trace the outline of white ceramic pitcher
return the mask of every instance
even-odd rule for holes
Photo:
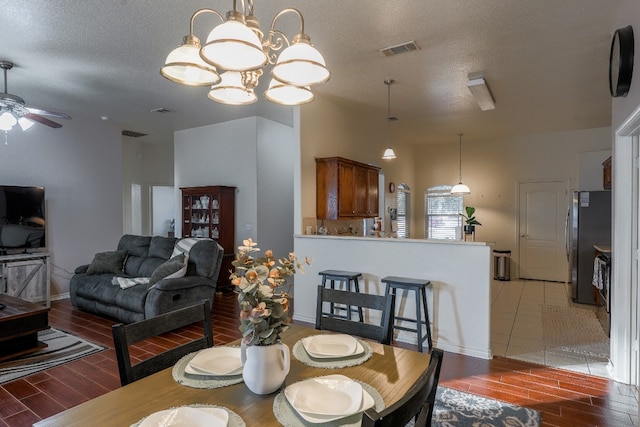
[[[246,385],[252,392],[263,395],[272,393],[279,389],[284,382],[290,369],[290,351],[288,346],[282,342],[265,346],[242,346],[243,378]]]

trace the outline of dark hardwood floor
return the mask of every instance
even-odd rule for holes
[[[486,360],[450,353],[445,353],[440,384],[460,390],[536,409],[542,413],[542,426],[638,426],[636,394],[634,388],[606,379],[499,357]],[[112,320],[99,317],[74,309],[68,300],[53,301],[49,317],[53,327],[76,334],[104,346],[107,350],[0,386],[0,427],[9,426],[14,427],[25,426],[112,390],[120,386],[111,333]],[[214,302],[213,317],[214,338],[215,344],[224,344],[239,338],[237,305],[235,294],[218,294]],[[169,335],[142,343],[132,351],[132,358],[143,359],[148,355],[198,334],[198,327],[194,326]]]

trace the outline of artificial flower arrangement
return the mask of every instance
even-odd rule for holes
[[[279,341],[281,333],[287,329],[289,296],[282,288],[289,286],[286,280],[297,272],[304,273],[304,267],[292,251],[287,258],[276,259],[271,250],[266,250],[263,256],[256,256],[260,249],[250,238],[243,241],[243,246],[239,246],[236,258],[232,263],[235,269],[230,278],[238,295],[238,300],[240,307],[240,313],[242,340],[245,345],[270,345]],[[305,257],[305,264],[310,265],[310,259]]]

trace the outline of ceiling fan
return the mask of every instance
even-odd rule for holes
[[[0,92],[0,130],[8,131],[17,123],[25,130],[29,128],[34,121],[54,128],[60,128],[62,125],[43,116],[49,116],[66,119],[72,119],[68,114],[44,110],[25,106],[25,102],[23,98],[8,93],[7,88],[7,71],[13,68],[14,64],[8,61],[0,60],[0,67],[4,72],[4,92]]]

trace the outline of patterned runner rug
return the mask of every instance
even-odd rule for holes
[[[33,353],[11,360],[0,362],[0,384],[8,382],[53,367],[96,353],[105,349],[105,347],[100,346],[68,333],[52,328],[38,332],[39,340],[47,344],[48,347]]]
[[[593,356],[607,359],[610,354],[609,348],[610,346],[609,339],[604,331],[593,310],[569,307],[542,305],[543,338],[547,351],[557,349],[586,356]]]
[[[540,413],[535,410],[459,391],[438,385],[437,395],[432,418],[432,426],[443,427],[475,427],[479,426],[486,427],[500,426],[519,427],[540,427],[541,420]]]

